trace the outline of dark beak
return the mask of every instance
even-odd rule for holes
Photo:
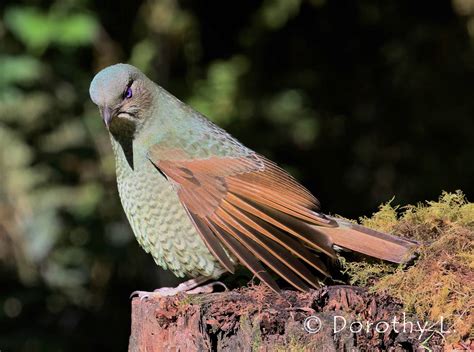
[[[109,128],[110,123],[113,118],[113,111],[110,107],[106,106],[104,107],[103,107],[101,112],[103,120],[107,128]]]

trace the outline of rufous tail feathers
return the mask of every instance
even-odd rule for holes
[[[327,216],[329,218],[337,222],[338,227],[317,227],[318,230],[331,237],[334,245],[369,256],[396,263],[402,263],[410,260],[413,256],[413,249],[417,246],[416,242],[411,240],[384,233],[341,219]]]

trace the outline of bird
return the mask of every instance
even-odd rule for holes
[[[153,291],[162,296],[195,291],[209,280],[216,280],[226,272],[234,273],[238,266],[243,266],[274,291],[280,292],[274,276],[284,279],[291,286],[302,291],[320,287],[322,280],[332,275],[328,264],[337,260],[337,250],[347,250],[394,263],[402,263],[409,258],[417,245],[414,241],[370,229],[343,219],[324,214],[316,197],[287,172],[276,164],[243,144],[195,110],[152,81],[135,66],[119,63],[105,68],[98,72],[91,82],[89,91],[91,99],[98,107],[110,138],[115,159],[118,192],[126,216],[140,246],[153,257],[156,264],[180,277],[190,278],[175,288],[163,288]],[[146,291],[136,291],[141,298],[150,296]]]

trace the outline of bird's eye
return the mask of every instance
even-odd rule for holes
[[[128,87],[125,91],[123,95],[123,98],[126,99],[130,99],[132,96],[132,91],[131,87]]]

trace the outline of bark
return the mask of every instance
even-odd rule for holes
[[[442,351],[442,338],[438,333],[428,332],[420,335],[419,331],[412,330],[408,322],[416,322],[416,317],[404,316],[403,306],[388,296],[369,293],[365,290],[356,287],[344,286],[332,286],[304,293],[292,291],[284,291],[279,295],[262,286],[256,286],[226,292],[191,296],[183,295],[166,298],[155,298],[142,300],[135,298],[132,302],[132,325],[129,346],[129,351],[260,351],[409,351]],[[305,330],[305,319],[309,319],[306,323],[313,333]],[[350,323],[358,321],[363,324],[353,323],[351,332]],[[399,321],[394,323],[394,317]]]

